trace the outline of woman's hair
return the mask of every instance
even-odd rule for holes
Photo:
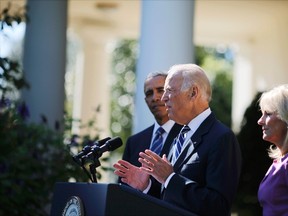
[[[288,140],[288,86],[287,84],[283,84],[275,87],[268,91],[264,92],[261,96],[259,100],[259,105],[261,109],[262,110],[273,113],[276,113],[277,117],[283,121],[287,124],[287,131],[285,141],[286,144]],[[270,157],[274,159],[277,159],[282,156],[280,150],[276,147],[272,145],[269,150],[268,153]]]

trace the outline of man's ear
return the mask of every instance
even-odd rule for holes
[[[195,93],[196,94],[194,90],[193,90],[191,94],[191,99],[194,95],[195,97]]]
[[[192,90],[192,91],[190,95],[191,98],[195,96],[197,92],[198,88],[197,90],[197,87],[193,87]]]

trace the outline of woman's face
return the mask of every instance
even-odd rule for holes
[[[287,132],[287,124],[283,121],[277,116],[277,113],[273,112],[262,111],[262,115],[258,121],[257,123],[262,126],[263,136],[262,135],[263,140],[265,140],[272,143],[281,148],[285,139]]]

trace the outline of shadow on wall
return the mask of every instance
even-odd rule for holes
[[[258,188],[261,181],[272,162],[272,161],[268,156],[267,150],[272,143],[267,142],[262,139],[262,131],[261,127],[257,123],[258,119],[262,116],[259,106],[258,101],[262,93],[263,92],[258,92],[253,100],[249,106],[244,113],[244,117],[242,121],[241,129],[237,136],[240,146],[242,153],[243,162],[242,167],[242,172],[240,177],[240,181],[237,196],[235,202],[235,211],[237,211],[239,216],[262,216],[262,209],[259,204],[257,196]]]

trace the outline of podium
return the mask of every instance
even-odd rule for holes
[[[82,214],[76,214],[74,213],[70,215],[100,216],[113,215],[126,216],[130,215],[136,216],[143,215],[147,216],[152,215],[178,216],[183,215],[197,216],[187,211],[172,205],[166,202],[145,194],[130,187],[125,185],[117,184],[86,183],[71,183],[59,182],[54,185],[54,191],[51,209],[51,216],[61,216],[67,210],[69,203],[74,202],[78,205],[80,201]],[[70,201],[72,197],[74,200]]]

